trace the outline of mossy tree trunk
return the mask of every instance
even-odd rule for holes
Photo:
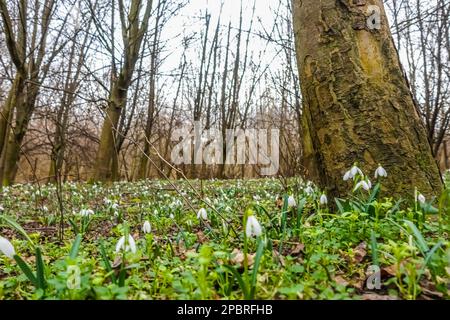
[[[390,195],[412,197],[415,186],[425,195],[437,195],[442,187],[442,182],[438,167],[433,157],[424,126],[414,103],[393,42],[382,0],[293,0],[295,42],[303,99],[303,148],[305,173],[308,178],[316,182],[334,196],[344,196],[349,190],[349,183],[343,181],[343,174],[356,162],[371,179],[378,164],[382,165],[390,174],[383,184]],[[376,25],[376,14],[379,10],[380,24]]]

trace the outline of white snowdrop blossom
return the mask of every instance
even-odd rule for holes
[[[116,253],[118,253],[122,250],[126,252],[131,251],[132,253],[136,253],[136,244],[134,238],[130,235],[128,235],[128,241],[125,241],[125,236],[122,236],[119,240],[116,245]]]
[[[147,234],[151,233],[151,229],[152,230],[150,222],[148,220],[146,221],[145,221],[142,228],[143,232]]]
[[[382,177],[387,177],[387,173],[385,169],[380,165],[379,165],[375,172],[375,178]]]
[[[417,196],[417,200],[422,204],[425,204],[426,200],[427,199],[423,196],[425,195],[420,194]]]
[[[320,204],[323,205],[327,205],[328,201],[327,196],[324,194],[322,194],[320,198]]]
[[[11,259],[13,259],[16,253],[14,248],[10,241],[7,240],[7,239],[0,236],[0,252],[4,254],[6,256]]]
[[[80,216],[84,217],[93,215],[94,213],[94,211],[90,209],[82,209],[82,211],[81,209],[79,213],[80,215]]]
[[[355,185],[354,191],[357,191],[358,189],[362,188],[367,191],[369,191],[371,189],[372,185],[370,181],[371,180],[363,180],[359,182]]]
[[[304,189],[306,190],[304,190],[307,195],[312,195],[310,194],[314,193],[314,189],[309,185]]]
[[[346,181],[350,179],[354,179],[354,178],[357,174],[361,176],[363,176],[363,174],[361,170],[355,165],[351,168],[351,169],[344,174],[343,180]]]
[[[171,213],[169,216],[170,219],[174,219],[174,217],[175,219],[174,214]]]
[[[294,207],[297,205],[295,198],[293,196],[289,196],[287,201],[288,205],[289,208]]]
[[[116,203],[113,203],[111,207],[112,210],[117,210],[119,207],[120,206]]]
[[[206,209],[202,208],[198,211],[197,216],[198,219],[206,220],[208,219],[207,214],[207,213]]]
[[[261,235],[262,233],[262,229],[260,224],[256,217],[254,215],[250,215],[247,219],[246,228],[246,236],[250,238],[251,237],[255,236],[257,237]]]

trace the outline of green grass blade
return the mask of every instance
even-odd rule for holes
[[[244,295],[244,299],[248,300],[249,298],[249,296],[246,284],[245,283],[242,278],[242,277],[234,267],[229,265],[224,265],[225,268],[231,272],[238,282],[238,283],[242,290]]]
[[[11,218],[4,215],[0,215],[0,219],[2,219],[9,225],[13,228],[17,230],[20,234],[22,234],[25,238],[32,246],[34,249],[35,245],[34,243],[31,239],[27,233],[16,221]]]
[[[45,267],[41,251],[39,247],[36,247],[35,254],[36,252],[36,271],[38,288],[42,289],[44,290],[46,286],[45,276],[44,271],[45,273]]]
[[[405,220],[405,222],[408,227],[413,234],[416,240],[416,242],[423,255],[425,255],[429,250],[429,248],[422,234],[415,225],[414,223],[408,220]]]
[[[111,274],[111,278],[113,283],[116,283],[116,278],[114,274],[114,272],[111,265],[106,253],[106,251],[103,245],[103,242],[100,242],[100,253],[103,261],[105,265],[105,267],[109,274],[110,272]]]
[[[372,259],[372,263],[375,265],[379,266],[378,253],[378,249],[376,236],[374,231],[372,229],[371,234],[371,245]]]
[[[34,274],[31,269],[28,265],[20,256],[16,255],[15,254],[14,258],[17,264],[22,271],[26,276],[32,283],[37,289],[38,287],[38,282],[35,275]]]
[[[257,276],[259,268],[260,263],[262,258],[265,246],[264,247],[264,243],[260,238],[258,241],[258,246],[253,267],[253,271],[251,283],[250,299],[254,299],[255,292],[256,290]]]
[[[71,258],[69,259],[74,259],[77,257],[79,250],[82,238],[82,235],[80,234],[78,234],[75,239],[72,245],[69,256]]]

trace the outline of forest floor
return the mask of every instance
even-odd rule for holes
[[[259,180],[202,181],[197,180],[177,182],[175,186],[166,181],[121,182],[109,185],[66,183],[59,193],[55,185],[20,185],[3,189],[0,195],[0,236],[12,242],[17,256],[11,259],[0,253],[0,299],[341,299],[448,299],[450,267],[449,208],[439,206],[439,200],[432,203],[417,201],[407,209],[380,191],[377,184],[370,192],[358,191],[335,205],[336,211],[331,213],[331,198],[326,204],[321,192],[314,187],[309,188],[298,179],[286,180],[263,179]],[[246,225],[250,214],[257,218],[252,220],[253,234],[246,235]],[[207,216],[197,215],[199,208],[205,208]],[[129,241],[118,243],[123,235]],[[63,208],[63,224],[61,224],[61,204]],[[258,221],[263,229],[259,235]]]

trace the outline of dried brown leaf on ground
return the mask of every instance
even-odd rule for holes
[[[362,300],[400,300],[398,297],[386,295],[382,295],[373,293],[366,293],[361,296]]]
[[[354,250],[354,261],[358,263],[361,263],[366,256],[367,254],[367,246],[366,242],[361,242]]]
[[[232,252],[231,255],[231,262],[236,265],[242,266],[243,264],[245,255],[244,254],[241,250],[235,248]],[[247,262],[249,267],[253,265],[254,261],[255,254],[248,254],[247,257]]]
[[[291,251],[290,255],[292,256],[296,256],[300,254],[300,253],[304,251],[305,245],[301,243],[298,243],[294,245],[292,250]]]

